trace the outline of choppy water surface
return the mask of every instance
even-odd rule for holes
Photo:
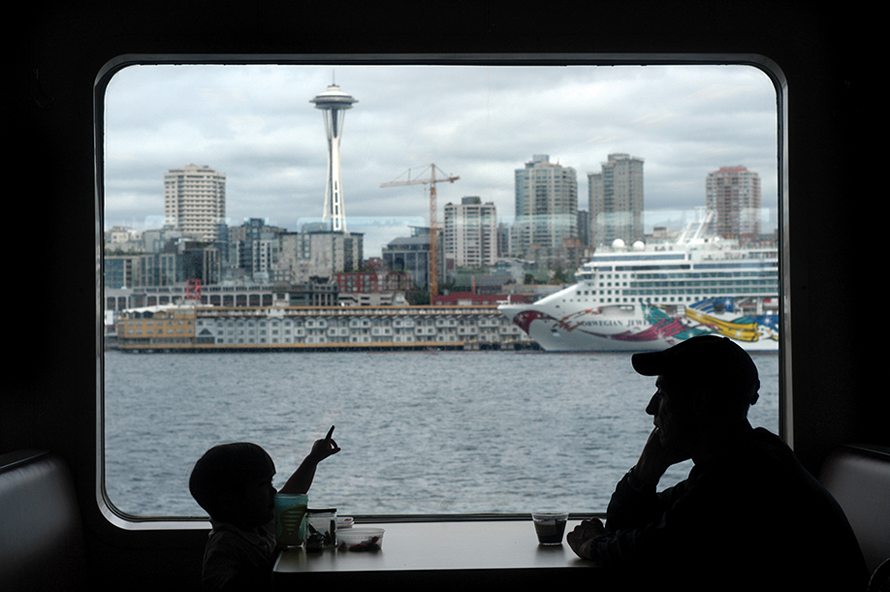
[[[211,446],[223,442],[252,441],[269,450],[279,471],[274,483],[280,487],[317,438],[323,437],[330,425],[337,425],[334,436],[343,451],[320,464],[309,498],[313,507],[336,507],[341,514],[527,512],[538,506],[561,507],[573,512],[604,511],[615,482],[634,464],[653,423],[643,410],[654,391],[654,379],[634,374],[627,354],[558,354],[538,352],[459,352],[136,354],[110,352],[105,356],[106,480],[110,500],[122,511],[138,515],[204,515],[188,493],[188,476],[195,461]],[[761,375],[761,397],[750,413],[752,424],[778,430],[778,355],[769,353],[753,355]],[[663,486],[686,475],[688,463],[675,467],[662,481]]]

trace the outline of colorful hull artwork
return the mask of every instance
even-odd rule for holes
[[[714,334],[731,338],[748,351],[777,351],[779,341],[778,314],[772,313],[753,316],[735,314],[733,298],[714,298],[683,307],[670,307],[675,313],[670,315],[665,308],[647,304],[607,305],[591,309],[583,309],[558,317],[529,305],[501,305],[499,309],[547,351],[637,351],[660,350],[697,335]]]

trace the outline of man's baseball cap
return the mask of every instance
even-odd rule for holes
[[[760,385],[756,366],[748,353],[729,338],[713,335],[691,337],[663,351],[639,353],[632,355],[632,364],[635,371],[644,376],[664,376],[710,384],[734,390],[748,398],[748,404],[754,404],[758,397],[757,391]]]

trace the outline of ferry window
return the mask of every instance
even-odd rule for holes
[[[103,485],[109,504],[123,515],[150,518],[203,516],[187,488],[191,466],[206,449],[223,442],[253,441],[268,449],[276,464],[278,486],[332,424],[342,452],[319,466],[309,503],[351,515],[435,516],[527,513],[542,502],[578,513],[603,512],[615,483],[634,464],[652,424],[644,410],[654,382],[633,372],[629,354],[708,331],[731,335],[750,349],[761,374],[761,398],[749,413],[752,423],[779,432],[779,138],[776,88],[765,71],[751,65],[585,65],[571,65],[151,64],[130,63],[108,75],[102,91],[101,203],[105,317],[102,408]],[[182,329],[163,337],[142,332],[154,322],[171,324],[174,315]],[[437,301],[430,305],[430,251],[438,262]],[[430,246],[431,186],[436,189],[436,249]],[[551,315],[554,322],[516,320],[519,309]],[[690,467],[674,466],[661,484],[682,478]]]

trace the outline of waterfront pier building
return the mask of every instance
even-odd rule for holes
[[[532,340],[492,305],[345,307],[204,307],[192,305],[172,305],[124,311],[117,319],[115,348],[124,351],[246,351],[270,350],[285,351],[374,349],[379,350],[420,349],[516,349],[534,347]]]

